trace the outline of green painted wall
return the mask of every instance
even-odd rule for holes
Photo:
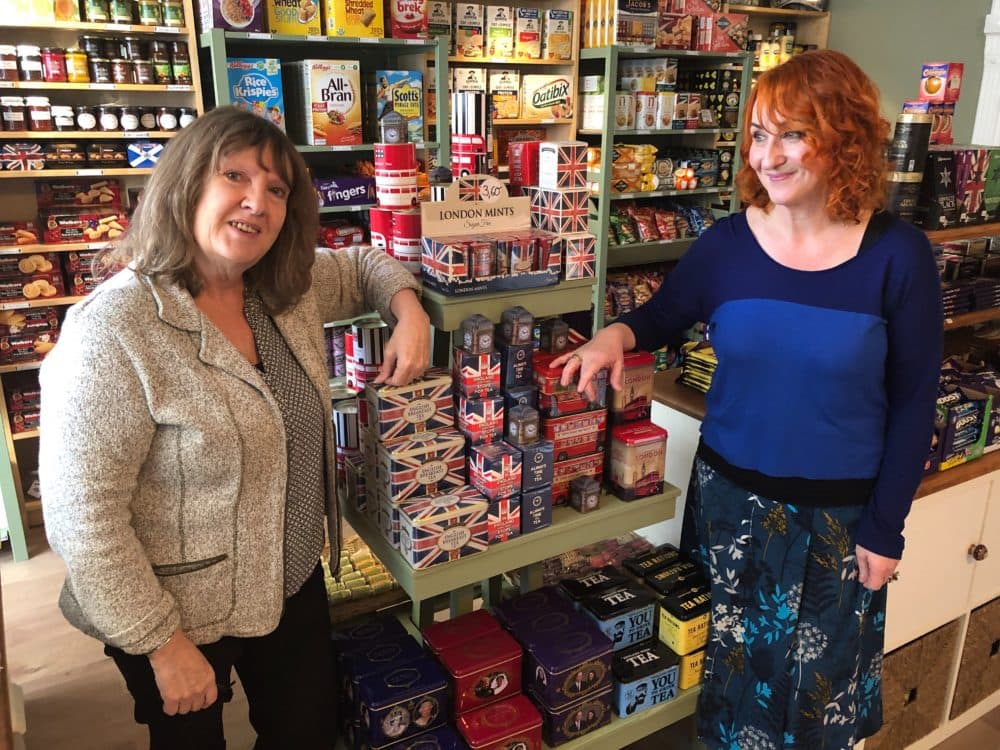
[[[992,5],[991,0],[830,0],[831,21],[828,46],[848,54],[870,75],[880,89],[885,116],[892,122],[905,99],[916,99],[922,62],[949,61],[965,63],[961,98],[957,104],[953,128],[955,143],[970,143],[982,75],[985,38],[983,30],[986,17]]]

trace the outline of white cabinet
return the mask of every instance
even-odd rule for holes
[[[992,479],[989,500],[980,534],[970,539],[969,546],[982,545],[980,552],[986,554],[985,559],[974,563],[974,573],[969,604],[970,608],[977,607],[1000,596],[1000,471],[989,475]]]

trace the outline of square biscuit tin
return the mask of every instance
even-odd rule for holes
[[[610,458],[607,475],[612,493],[623,500],[632,500],[662,493],[664,484],[664,468],[666,453],[667,431],[649,421],[615,426],[611,429]]]
[[[680,560],[681,556],[679,551],[673,544],[663,544],[646,553],[623,560],[622,564],[625,569],[636,577],[641,578],[668,566]]]
[[[593,595],[581,601],[581,611],[591,616],[607,637],[611,639],[615,651],[620,650],[655,636],[657,617],[656,599],[643,586],[636,584],[627,584],[619,588],[611,589]]]
[[[505,700],[497,702],[458,717],[456,724],[461,735],[473,750],[543,750],[541,732],[542,718],[534,704],[525,695],[517,695]]]
[[[520,450],[501,440],[492,444],[473,446],[469,452],[468,463],[469,481],[490,500],[494,500],[519,494],[521,490],[522,476],[522,458]]]
[[[356,60],[310,59],[282,64],[286,87],[286,102],[288,111],[295,114],[289,120],[289,134],[298,143],[309,145],[361,145],[363,141],[362,132],[362,93],[360,75],[360,63]]]
[[[448,677],[439,665],[428,655],[395,668],[368,676],[359,683],[362,739],[372,747],[380,747],[444,723],[448,708]]]
[[[500,352],[493,351],[474,354],[468,352],[461,348],[454,348],[452,372],[455,389],[466,397],[473,398],[488,396],[498,392],[500,388]]]
[[[599,569],[591,571],[581,576],[561,580],[558,585],[562,591],[573,604],[576,609],[580,609],[582,600],[593,595],[612,589],[621,587],[630,581],[629,577],[613,566],[605,566]]]
[[[704,647],[707,642],[710,620],[711,595],[709,589],[703,585],[696,585],[688,588],[676,591],[661,600],[659,612],[659,638],[677,654],[685,655]]]
[[[581,699],[610,689],[612,682],[611,670],[613,647],[609,638],[585,615],[569,610],[570,623],[562,628],[554,629],[535,637],[529,649],[525,672],[526,688],[530,690],[550,709],[557,709]]]
[[[461,433],[453,429],[445,429],[438,431],[427,431],[405,436],[379,444],[377,452],[378,458],[377,475],[388,500],[397,503],[411,497],[421,497],[448,491],[465,485],[465,441]]]
[[[357,624],[333,631],[332,640],[334,651],[338,656],[357,650],[376,643],[397,640],[408,635],[407,631],[396,617],[389,615],[376,615]]]
[[[438,657],[442,665],[451,678],[451,690],[455,715],[460,715],[521,692],[523,651],[521,645],[505,632],[498,630],[478,639],[469,641],[441,652]]]
[[[536,693],[531,692],[539,706],[543,721],[542,726],[542,736],[547,746],[552,747],[562,745],[610,723],[612,710],[611,704],[612,688],[609,686],[598,693],[590,695],[578,701],[555,708],[548,706]]]
[[[551,484],[528,491],[522,492],[521,501],[521,535],[544,529],[552,525],[552,509]]]
[[[503,438],[504,417],[505,413],[503,396],[498,394],[485,396],[480,398],[470,398],[460,393],[457,398],[457,425],[459,429],[469,440],[472,445],[484,444],[496,442]]]
[[[501,630],[500,622],[487,610],[480,609],[463,615],[429,625],[423,629],[422,634],[426,646],[436,655],[447,649],[450,649],[467,642],[488,636]]]
[[[495,605],[493,609],[494,614],[501,625],[509,630],[520,622],[534,618],[552,611],[566,612],[571,610],[572,606],[559,592],[558,587],[553,585],[543,587],[524,593]]]
[[[464,485],[449,493],[435,496],[416,499],[399,505],[400,531],[399,549],[403,557],[414,569],[421,569],[483,551],[488,548],[488,503],[476,489]]]
[[[673,699],[677,696],[679,674],[678,657],[663,642],[651,641],[632,646],[615,654],[613,665],[614,683],[613,702],[616,713],[621,717],[629,716]]]
[[[431,430],[455,428],[455,414],[451,376],[445,369],[432,368],[415,381],[402,386],[366,384],[364,397],[367,403],[366,426],[381,442]]]

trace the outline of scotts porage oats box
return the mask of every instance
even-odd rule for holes
[[[321,0],[264,0],[267,8],[268,26],[269,32],[277,34],[296,35],[320,35],[322,26],[321,21],[320,4]]]
[[[388,0],[387,5],[390,16],[391,37],[396,38],[425,38],[429,37],[428,24],[428,15],[427,0]]]
[[[263,4],[249,0],[198,0],[199,13],[202,32],[215,28],[247,32],[261,32],[264,28],[264,18],[266,10]]]
[[[325,34],[330,37],[342,37],[381,38],[385,37],[385,26],[382,0],[325,0]]]
[[[288,111],[294,113],[290,123],[290,134],[297,143],[309,145],[360,145],[362,141],[362,112],[360,66],[357,60],[327,60],[312,59],[284,64]]]

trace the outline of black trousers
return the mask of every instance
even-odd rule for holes
[[[335,678],[331,650],[329,613],[321,566],[317,568],[299,591],[286,601],[284,612],[276,629],[268,635],[249,638],[228,637],[199,647],[214,669],[219,690],[219,699],[209,708],[183,715],[168,716],[163,711],[162,700],[147,656],[131,655],[107,645],[105,651],[117,664],[135,701],[135,721],[149,726],[150,750],[224,750],[226,746],[223,729],[222,705],[232,698],[231,671],[234,667],[248,697],[250,722],[259,736],[253,750],[331,750],[336,740]]]

